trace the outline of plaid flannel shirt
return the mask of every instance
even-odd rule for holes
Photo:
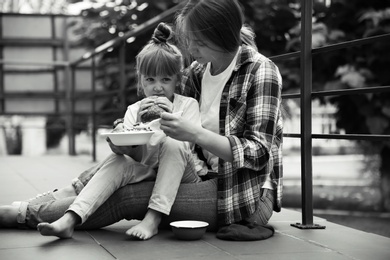
[[[232,162],[226,162],[219,158],[218,181],[218,224],[223,225],[240,222],[253,214],[256,209],[256,202],[261,198],[260,189],[265,181],[267,175],[270,175],[275,194],[276,202],[274,206],[274,211],[279,212],[281,208],[282,192],[282,145],[283,123],[281,112],[281,102],[282,80],[277,66],[271,61],[250,47],[243,45],[234,70],[223,91],[220,107],[220,134],[226,136],[231,144],[234,158]],[[194,61],[183,73],[181,94],[193,97],[199,101],[201,90],[200,84],[206,66]]]

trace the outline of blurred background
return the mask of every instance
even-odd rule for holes
[[[75,146],[71,149],[76,154],[96,155],[93,160],[99,160],[109,153],[109,149],[99,133],[107,130],[115,119],[123,116],[126,106],[136,101],[136,80],[134,70],[134,58],[138,51],[150,38],[153,28],[146,28],[135,36],[127,38],[123,44],[109,44],[112,40],[139,29],[148,21],[183,2],[178,0],[83,0],[0,0],[0,156],[34,156],[56,154],[68,154],[72,145],[69,140],[70,133],[75,136]],[[390,237],[390,140],[379,141],[371,140],[313,139],[313,199],[315,214],[337,223]],[[360,44],[347,49],[318,54],[313,57],[312,80],[313,91],[390,87],[390,47],[388,40]],[[384,0],[314,0],[312,43],[312,49],[360,39],[390,34],[390,0]],[[375,93],[333,96],[314,98],[312,104],[312,134],[355,134],[390,135],[390,92]],[[241,0],[247,22],[254,30],[259,51],[270,58],[300,51],[301,21],[301,1],[277,0]],[[285,137],[284,142],[284,207],[301,210],[301,151],[299,138]],[[283,94],[298,94],[301,82],[299,56],[289,59],[275,59],[283,78]],[[300,121],[301,111],[299,98],[284,100],[286,133],[300,133]],[[106,49],[91,59],[84,59],[100,49]],[[119,63],[125,63],[125,74],[119,70]],[[71,71],[72,61],[81,61]],[[167,22],[173,22],[172,14],[165,17]],[[72,81],[76,81],[74,90],[70,88]],[[99,111],[95,118],[90,111]],[[69,111],[75,114],[69,121]]]

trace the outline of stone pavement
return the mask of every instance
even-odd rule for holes
[[[385,237],[356,230],[328,222],[324,219],[315,218],[315,224],[326,225],[326,229],[316,230],[303,230],[290,226],[294,223],[301,222],[301,213],[283,208],[282,213],[275,213],[269,223],[277,229],[275,235],[267,240],[250,242],[243,242],[223,241],[216,238],[214,233],[207,233],[201,240],[193,241],[182,241],[175,239],[171,230],[163,230],[158,235],[147,241],[137,241],[128,239],[123,233],[129,228],[129,221],[122,221],[103,229],[91,231],[76,231],[72,239],[61,240],[53,237],[44,237],[34,230],[18,230],[0,229],[0,260],[47,259],[81,259],[85,260],[94,259],[211,259],[240,259],[244,260],[265,258],[270,260],[275,259],[349,259],[386,260],[390,259],[390,239]],[[85,169],[93,164],[89,156],[76,156],[53,155],[36,157],[14,156],[0,156],[0,205],[8,204],[14,201],[32,197],[39,193],[63,186]]]

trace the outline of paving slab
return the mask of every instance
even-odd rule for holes
[[[98,230],[76,231],[72,239],[61,239],[41,236],[36,230],[20,230],[0,229],[0,260],[49,259],[83,260],[118,259],[197,259],[228,260],[232,259],[249,260],[262,258],[267,260],[280,259],[318,260],[325,259],[345,259],[390,260],[390,239],[385,237],[353,229],[326,221],[326,219],[315,217],[313,222],[327,227],[323,230],[301,230],[290,225],[301,222],[301,213],[293,210],[283,209],[281,213],[275,213],[269,222],[276,230],[274,236],[266,240],[246,242],[220,240],[215,237],[215,233],[208,232],[202,239],[195,241],[178,241],[170,230],[161,230],[158,235],[147,241],[134,240],[126,237],[125,232],[134,222],[124,220],[107,227]],[[89,156],[61,156],[28,157],[12,156],[0,157],[0,204],[8,204],[13,201],[28,198],[46,190],[62,186],[81,172],[94,164]]]

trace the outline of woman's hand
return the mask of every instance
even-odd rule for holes
[[[167,113],[162,113],[160,122],[161,124],[160,129],[163,130],[166,135],[180,141],[186,141],[200,145],[203,148],[219,157],[224,160],[231,162],[233,159],[232,147],[227,137],[215,133],[202,127],[201,125],[194,125],[194,123],[189,120],[178,115]]]
[[[170,113],[162,113],[160,123],[161,124],[160,129],[163,130],[166,135],[180,141],[186,141],[195,143],[197,138],[197,133],[201,131],[202,127],[198,125],[194,126],[193,122],[189,121],[189,120],[184,118],[179,115],[175,115]]]

